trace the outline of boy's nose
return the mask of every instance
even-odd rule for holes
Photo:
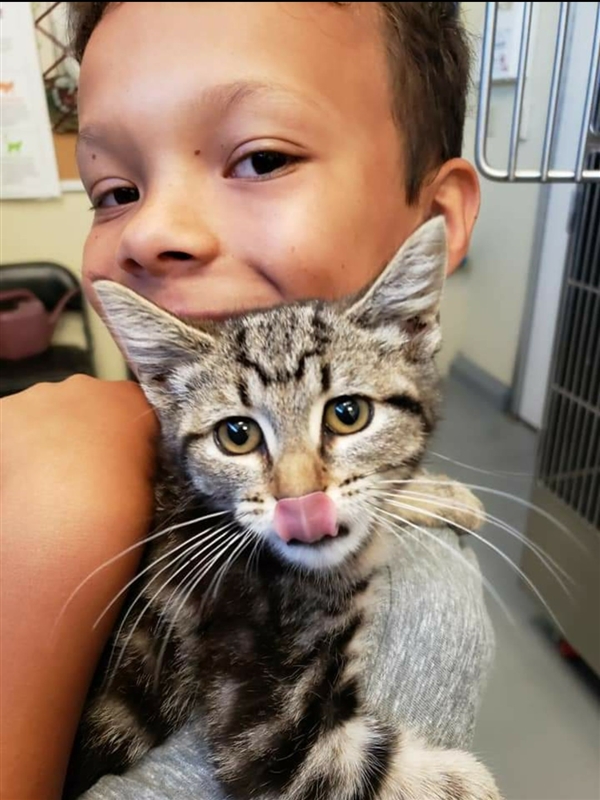
[[[215,259],[220,253],[219,239],[205,217],[200,214],[194,206],[192,199],[188,197],[186,201],[169,202],[168,197],[142,203],[131,216],[122,234],[117,253],[117,263],[122,270],[139,275],[143,273],[156,277],[165,277],[174,272],[179,273],[193,271],[206,265]]]

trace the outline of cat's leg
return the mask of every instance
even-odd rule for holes
[[[130,711],[127,703],[119,699],[100,695],[85,713],[78,730],[72,751],[63,791],[63,800],[74,800],[97,782],[104,774],[121,774],[140,759],[153,745],[151,741]]]
[[[360,716],[348,721],[319,740],[312,749],[301,770],[285,792],[277,794],[283,800],[374,800],[500,800],[501,796],[489,771],[471,755],[463,751],[434,749],[409,733],[398,734],[371,718]]]
[[[154,622],[149,615],[136,626],[135,635],[128,639],[126,649],[113,655],[120,667],[112,671],[100,690],[89,699],[77,733],[66,778],[63,800],[71,800],[86,790],[105,774],[121,774],[138,761],[150,750],[161,743],[185,722],[195,704],[197,681],[193,668],[193,659],[189,649],[195,643],[172,636],[162,658],[160,680],[157,680],[157,654],[160,650],[160,640],[152,642]]]
[[[337,719],[313,720],[309,709],[296,725],[279,727],[275,724],[258,724],[220,750],[215,750],[217,773],[229,797],[239,800],[369,800],[500,800],[501,796],[490,773],[476,758],[464,751],[432,748],[409,732],[399,733],[368,715],[352,711],[352,704],[340,695]]]
[[[400,515],[410,523],[428,528],[435,528],[448,526],[457,526],[457,532],[462,533],[465,529],[477,531],[486,519],[482,502],[464,485],[443,475],[420,471],[408,483],[400,482],[394,489],[396,498],[389,498],[386,502],[389,511]]]

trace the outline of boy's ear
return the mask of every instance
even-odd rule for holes
[[[447,243],[445,221],[441,215],[426,222],[409,237],[373,284],[349,308],[347,313],[354,322],[365,327],[374,328],[391,325],[401,329],[415,358],[431,357],[439,348],[441,337],[439,321],[439,311],[447,264]]]
[[[176,317],[160,308],[118,283],[101,279],[93,284],[105,320],[128,363],[142,382],[161,377],[179,365],[194,360],[212,348],[214,344],[213,337],[184,323]]]

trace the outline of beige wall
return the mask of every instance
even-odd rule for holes
[[[83,245],[92,217],[87,196],[82,192],[65,193],[60,199],[39,201],[3,201],[0,205],[0,231],[1,237],[0,262],[5,263],[42,259],[60,263],[79,275]],[[90,309],[97,368],[99,376],[106,379],[122,379],[125,375],[124,364],[119,352],[99,317]]]

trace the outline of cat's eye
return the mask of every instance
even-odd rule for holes
[[[372,417],[372,404],[363,397],[355,396],[343,396],[332,400],[327,404],[324,414],[324,422],[329,431],[337,435],[346,435],[356,433],[367,427]]]
[[[221,449],[226,453],[230,455],[242,455],[247,454],[257,449],[262,443],[263,439],[262,432],[258,424],[254,420],[247,418],[230,418],[220,422],[215,431],[216,440]]]

